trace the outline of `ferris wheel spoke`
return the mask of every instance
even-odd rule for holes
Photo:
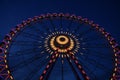
[[[103,70],[105,72],[109,72],[107,70],[109,69],[102,64],[98,62],[96,61],[98,60],[87,58],[88,59],[82,58],[85,60],[87,61],[85,62],[89,62],[88,63],[93,65],[97,68]]]
[[[79,33],[80,28],[82,28],[82,24],[77,24],[79,25],[75,26],[75,28],[72,32],[74,33],[72,34]]]
[[[35,26],[32,26],[31,24],[30,29],[36,33],[36,32],[40,35],[45,37],[45,32],[42,31]]]
[[[103,38],[103,36],[97,37],[93,36],[95,37],[82,38],[81,39],[82,42],[87,42],[85,43],[89,42],[92,42],[98,40],[102,40]]]
[[[42,56],[38,56],[41,54],[37,54],[37,55],[26,60],[24,60],[11,67],[11,71],[15,71],[17,69],[21,67],[25,67],[26,66],[31,64],[29,63],[32,63],[37,60],[41,59],[45,56],[47,55],[43,54]],[[41,61],[40,61],[41,63],[43,62]]]
[[[73,65],[69,58],[67,56],[67,60],[73,72],[76,77],[76,80],[81,80],[77,72],[73,66]]]
[[[44,23],[46,22],[40,21],[42,27],[46,29],[45,30],[49,33],[50,32],[51,34],[51,29],[48,27],[49,26]]]
[[[77,37],[81,38],[84,34],[85,35],[90,34],[90,33],[92,30],[92,28],[89,28],[89,29],[80,33],[79,33]]]
[[[100,43],[98,44],[94,44],[90,45],[92,44],[81,45],[81,48],[87,48],[85,49],[90,48],[110,48],[110,46],[108,44],[104,43]]]
[[[56,29],[56,26],[53,22],[51,18],[49,20],[52,27],[53,27],[55,33]]]
[[[80,63],[79,65],[79,62],[77,58],[71,53],[69,51],[70,57],[74,62],[80,72],[85,80],[90,80],[83,68],[82,67]]]
[[[38,41],[39,42],[35,41],[11,41],[13,42],[12,45],[15,45],[19,46],[17,45],[22,46],[39,46],[43,45],[43,43]]]
[[[63,20],[61,16],[60,19],[60,29],[63,30]]]
[[[48,80],[48,79],[53,68],[55,64],[58,57],[58,54],[56,50],[55,53],[52,54],[48,63],[46,67],[40,77],[40,80]]]
[[[71,21],[69,22],[67,27],[68,31],[71,31],[70,27],[72,26],[73,22],[73,20],[69,20]]]
[[[88,74],[89,72],[90,74],[93,78],[90,79],[92,80],[97,80],[97,77],[93,71],[88,68],[90,67],[87,67],[87,65],[79,60],[79,62],[83,65],[86,70],[88,70]],[[94,68],[94,70],[95,70],[95,69]]]
[[[36,48],[28,48],[30,49],[19,50],[12,52],[10,52],[9,56],[10,54],[10,57],[20,56],[32,54],[35,52],[39,52],[40,55],[40,49]]]
[[[62,64],[61,69],[62,69],[61,72],[62,76],[62,80],[64,80],[64,71],[63,73],[64,69],[63,71],[64,66],[63,68],[64,61],[62,57],[61,60],[61,66]]]
[[[35,65],[35,66],[39,67],[34,69],[27,75],[29,76],[26,76],[25,80],[31,80],[32,78],[33,77],[39,72],[40,68],[41,68],[46,64],[48,63],[49,59],[48,57],[47,60],[40,61],[43,62],[39,65]]]
[[[87,50],[84,52],[80,52],[82,53],[77,54],[77,56],[82,57],[80,56],[90,57],[92,56],[98,58],[102,60],[107,61],[113,60],[113,58],[107,57],[110,56],[108,51],[107,53],[109,54],[106,55],[105,53],[107,52],[103,53],[101,51],[97,51],[89,49],[85,49]],[[91,56],[89,56],[89,55],[90,55]]]
[[[113,59],[108,57],[109,55],[110,54],[106,55],[102,55],[105,54],[99,51],[96,51],[88,49],[86,52],[83,52],[76,55],[79,57],[84,56],[85,57],[91,57],[92,56],[102,60],[107,61],[111,60]],[[108,53],[109,53],[109,52],[108,51]],[[91,56],[89,56],[89,55],[90,55]]]
[[[28,38],[39,41],[41,39],[39,38],[44,38],[44,37],[33,34],[25,32],[22,32],[22,36]]]

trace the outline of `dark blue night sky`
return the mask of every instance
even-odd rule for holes
[[[94,21],[102,26],[109,32],[118,40],[116,41],[120,41],[120,36],[119,38],[120,30],[119,32],[120,28],[119,29],[120,23],[119,21],[120,17],[120,4],[119,0],[85,0],[51,0],[0,0],[0,36],[0,40],[4,38],[2,37],[9,32],[11,28],[12,28],[17,24],[21,23],[22,21],[27,19],[27,18],[35,16],[46,13],[51,13],[55,12],[60,13],[58,12],[69,13],[79,15],[87,18]]]

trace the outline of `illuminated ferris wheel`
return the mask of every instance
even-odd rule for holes
[[[113,37],[100,26],[92,21],[91,21],[86,18],[82,18],[81,16],[77,16],[68,14],[59,13],[59,14],[55,13],[51,14],[49,13],[44,15],[36,16],[33,18],[29,18],[28,20],[24,21],[20,24],[19,24],[6,35],[4,39],[0,44],[0,80],[120,80],[120,48]]]

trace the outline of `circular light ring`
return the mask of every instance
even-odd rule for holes
[[[70,41],[70,45],[67,49],[63,49],[57,48],[54,44],[55,37],[53,37],[50,41],[51,48],[56,51],[57,50],[59,51],[57,52],[64,53],[68,51],[69,50],[70,52],[73,48],[74,46],[74,42],[71,38]]]
[[[6,60],[7,60],[6,58],[8,53],[7,50],[9,49],[9,45],[10,45],[12,40],[17,33],[20,33],[18,32],[24,29],[24,27],[25,27],[33,22],[37,22],[35,21],[45,19],[53,17],[59,17],[57,16],[62,17],[64,17],[68,19],[72,19],[76,20],[80,22],[84,22],[82,23],[91,25],[91,27],[102,33],[106,38],[109,42],[111,46],[114,46],[118,43],[114,43],[112,42],[116,40],[112,37],[113,36],[106,34],[108,33],[104,30],[105,29],[99,26],[99,25],[94,23],[94,22],[87,19],[88,18],[83,18],[80,16],[71,15],[67,13],[68,14],[65,14],[61,13],[63,14],[59,13],[60,14],[55,13],[51,14],[49,13],[45,15],[36,16],[33,18],[28,18],[28,20],[24,21],[20,24],[17,25],[16,28],[12,29],[8,35],[9,35],[11,39],[9,40],[5,38],[1,44],[3,45],[0,45],[0,46],[4,51],[4,55],[5,61],[4,61],[6,66],[8,66],[6,69],[7,71],[7,75],[8,73],[9,77],[7,76],[9,79],[14,80],[13,75],[12,77],[11,73],[9,69],[8,63]],[[117,49],[115,48],[117,47],[112,47],[114,52],[115,60],[118,60],[117,61],[115,61],[115,66],[114,70],[115,70],[113,73],[112,78],[111,76],[111,80],[115,80],[113,79],[116,78],[118,76],[120,76],[120,75],[116,73],[120,73],[118,70],[119,68],[118,64],[119,65],[120,65],[118,61],[119,58],[120,56],[119,57],[120,53],[120,48],[119,50]],[[6,44],[3,44],[4,43]]]
[[[51,54],[56,50],[58,50],[58,52],[62,53],[66,53],[69,49],[70,52],[71,50],[73,54],[77,52],[78,52],[79,48],[80,44],[79,46],[80,43],[79,43],[77,38],[71,34],[67,32],[55,32],[53,33],[46,38],[45,43],[45,47],[47,51]],[[55,46],[54,42],[58,34],[58,36],[61,35],[65,35],[66,38],[68,38],[66,36],[69,36],[70,40],[67,42],[71,42],[70,43],[69,47],[65,48],[66,49],[62,49],[60,48]],[[52,47],[53,50],[51,50]],[[63,45],[62,43],[61,45]],[[57,40],[56,39],[56,41],[57,41]],[[49,46],[49,44],[50,44],[50,45]]]
[[[56,40],[59,44],[63,45],[68,43],[69,41],[69,40],[66,36],[62,35],[61,35],[57,37]],[[66,39],[63,41],[59,40],[62,38]]]

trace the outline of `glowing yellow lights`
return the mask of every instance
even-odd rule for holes
[[[80,44],[77,38],[73,35],[67,32],[66,32],[60,31],[62,32],[55,32],[49,35],[48,34],[48,38],[47,36],[44,43],[44,46],[49,53],[52,54],[56,51],[59,53],[58,57],[67,57],[67,52],[69,51],[74,55],[77,51],[78,53],[79,47],[80,49]]]
[[[13,80],[13,77],[11,76],[9,77]]]
[[[53,50],[57,50],[58,49],[58,52],[64,53],[67,52],[68,50],[72,50],[74,46],[74,41],[72,39],[70,39],[70,46],[68,48],[65,48],[65,49],[63,48],[63,49],[60,49],[60,48],[55,46],[54,41],[55,41],[55,37],[52,38],[50,41],[50,45]],[[69,41],[68,38],[64,36],[64,38],[67,38],[65,39],[66,41],[64,42],[63,43],[59,40],[62,37],[63,38],[63,36],[58,36],[56,40],[58,41],[59,44],[61,45],[63,45],[63,44],[67,44]],[[61,43],[62,43],[62,44]]]
[[[7,64],[5,67],[8,68]]]
[[[56,40],[59,44],[63,44],[63,45],[68,43],[69,41],[69,40],[66,36],[62,35],[60,37],[59,35],[56,39]],[[63,40],[62,41],[62,39],[63,39]]]
[[[10,73],[10,71],[6,71],[8,72],[9,75]]]

